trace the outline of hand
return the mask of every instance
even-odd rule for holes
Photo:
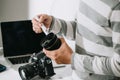
[[[35,16],[39,19],[38,20],[34,17],[32,20],[33,30],[34,31],[37,33],[41,33],[42,31],[41,27],[42,25],[43,24],[44,24],[46,28],[50,28],[51,23],[52,21],[52,17],[46,14],[41,14],[37,16]]]
[[[61,64],[70,64],[71,62],[71,56],[73,52],[72,50],[67,44],[63,38],[61,38],[62,45],[61,46],[59,49],[51,51],[49,51],[45,49],[43,49],[43,51],[46,55],[47,57],[51,58],[51,59],[56,61],[56,63]]]

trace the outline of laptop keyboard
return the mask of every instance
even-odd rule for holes
[[[12,58],[8,58],[11,62],[13,64],[17,64],[28,63],[28,62],[30,58],[30,56],[23,56],[25,57],[20,57]]]

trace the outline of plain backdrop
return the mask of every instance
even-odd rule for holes
[[[43,14],[41,13],[52,15],[58,18],[60,18],[66,20],[74,20],[75,14],[76,16],[76,11],[78,7],[78,1],[80,0],[0,0],[0,22],[7,21],[11,21],[22,20],[31,19],[35,16],[39,14]],[[68,40],[67,42],[68,42],[70,46],[74,46],[74,42],[72,40],[72,42]],[[0,47],[2,47],[2,43],[1,32],[0,33]]]

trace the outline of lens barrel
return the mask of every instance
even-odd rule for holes
[[[57,37],[54,33],[50,33],[42,40],[41,45],[42,47],[48,50],[54,50],[58,49],[61,45],[61,40],[58,38]]]
[[[23,66],[20,66],[18,70],[19,70],[19,75],[21,76],[22,80],[29,80],[35,76],[39,74],[38,73],[37,67],[35,63],[31,63]]]
[[[31,63],[28,64],[23,66],[20,66],[18,70],[19,70],[19,73],[22,79],[23,80],[29,80],[38,75],[42,78],[44,79],[45,78],[49,78],[55,74],[54,71],[51,59],[46,56],[43,51],[38,52],[33,58],[30,59],[32,60]],[[44,48],[51,51],[51,50],[55,50],[59,48],[61,45],[61,40],[58,38],[57,37],[54,33],[49,33],[48,35],[44,35],[45,37],[39,42],[41,42],[40,45]],[[43,32],[42,34],[44,34]]]

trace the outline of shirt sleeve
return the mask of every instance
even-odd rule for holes
[[[76,21],[64,21],[64,20],[53,17],[53,20],[50,28],[50,32],[52,32],[59,35],[63,35],[68,39],[75,40],[76,26]]]
[[[112,31],[112,38],[114,53],[113,51],[114,55],[111,57],[102,57],[96,56],[90,57],[92,56],[82,55],[76,54],[74,53],[72,57],[72,65],[73,69],[74,69],[81,72],[81,71],[84,72],[92,73],[97,74],[106,75],[110,75],[120,77],[120,4],[118,4],[114,9],[111,14],[110,18],[110,22]]]

